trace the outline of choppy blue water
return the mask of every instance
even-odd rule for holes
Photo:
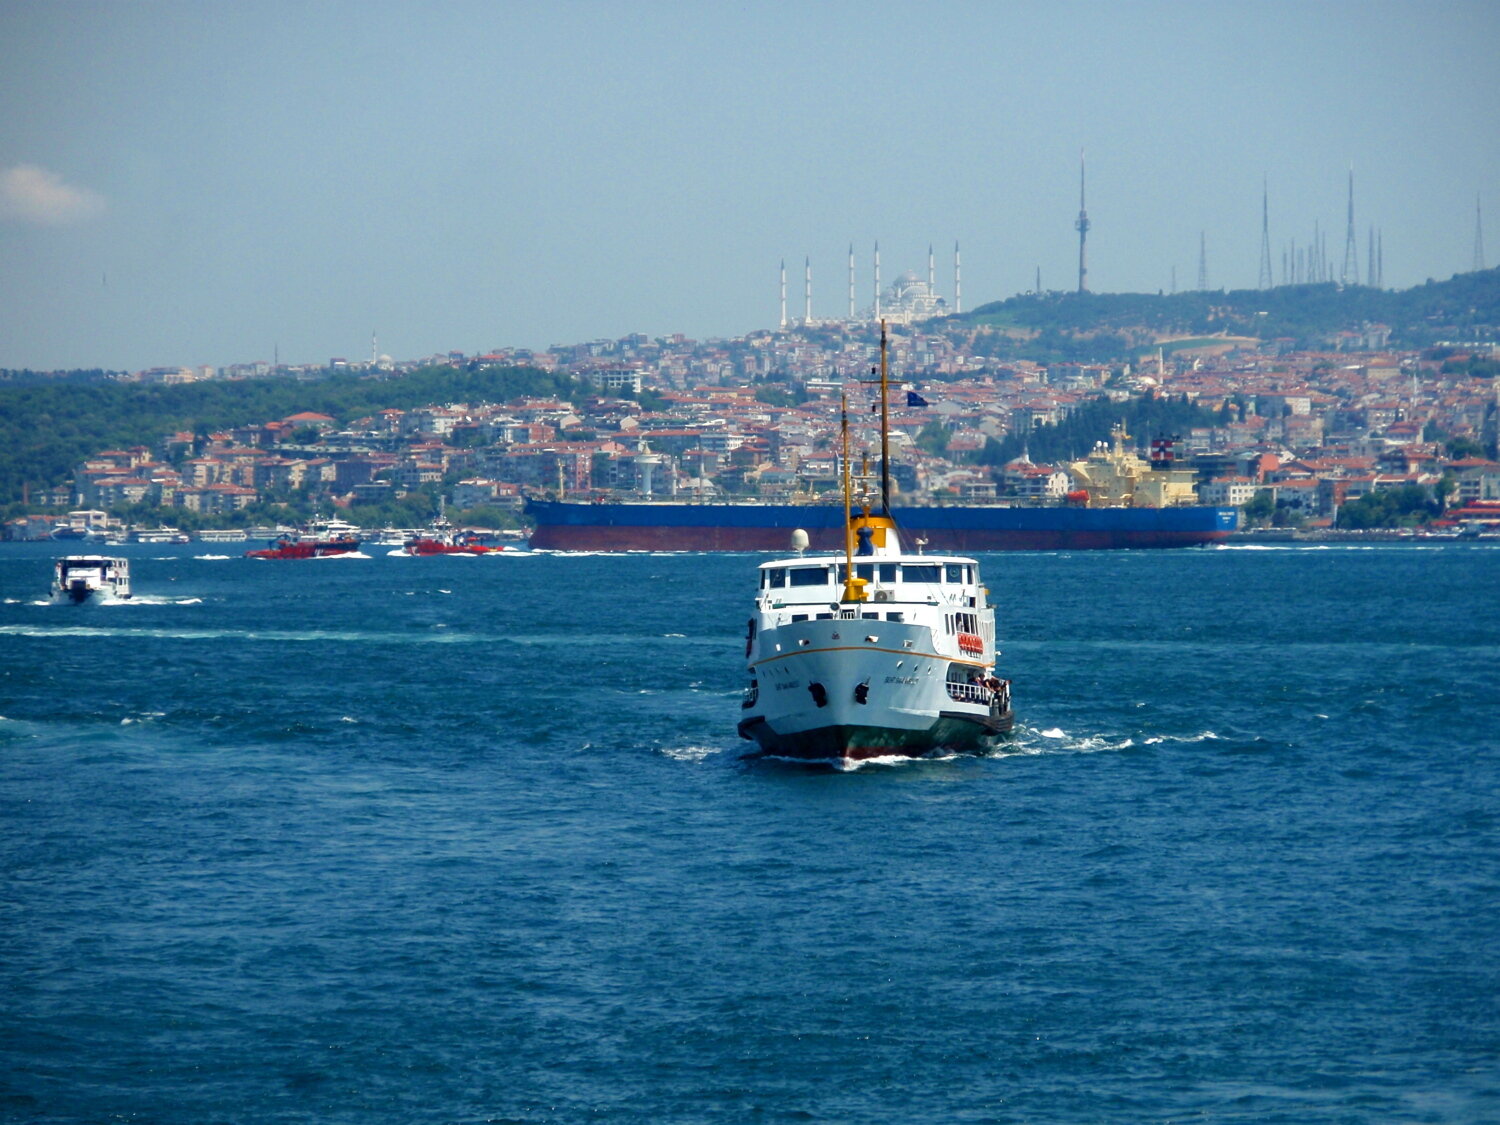
[[[736,735],[753,556],[561,556],[253,562],[221,547],[131,547],[137,605],[42,606],[53,549],[10,544],[0,551],[0,1119],[33,1122],[1096,1122],[1100,1121],[1461,1122],[1500,1121],[1500,549],[1456,545],[984,556],[1021,728],[991,756],[836,772],[742,761]]]

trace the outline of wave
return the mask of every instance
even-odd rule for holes
[[[1125,751],[1138,746],[1153,746],[1167,744],[1192,744],[1207,741],[1221,741],[1223,737],[1210,730],[1185,735],[1155,734],[1140,738],[1130,735],[1072,734],[1056,726],[1043,729],[1017,726],[1012,742],[998,744],[987,756],[996,757],[1058,753],[1088,753]]]
[[[676,761],[696,763],[717,755],[727,753],[731,748],[703,745],[691,745],[679,747],[656,747],[656,753]]]
[[[46,639],[61,637],[112,639],[138,638],[195,641],[219,641],[227,639],[250,643],[317,643],[334,642],[385,645],[495,643],[496,638],[480,634],[444,632],[382,633],[347,630],[247,630],[236,628],[178,629],[133,627],[114,628],[86,625],[69,625],[50,627],[35,625],[0,625],[0,637],[5,635]]]
[[[121,719],[119,725],[123,726],[138,723],[152,722],[166,716],[166,712],[152,711],[150,712],[140,712],[131,716],[127,716]]]
[[[203,604],[203,599],[198,597],[170,597],[158,595],[136,595],[129,599],[108,599],[102,600],[97,604],[111,606],[137,606],[198,605]]]
[[[192,556],[195,560],[206,561],[217,561],[230,560],[236,556],[221,554],[204,554],[202,555],[196,555]]]

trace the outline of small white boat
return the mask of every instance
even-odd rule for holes
[[[160,527],[153,529],[134,529],[128,532],[128,542],[143,544],[177,544],[190,542],[190,537],[179,529],[168,527]]]
[[[75,540],[102,543],[109,537],[109,526],[107,514],[101,510],[78,510],[69,513],[66,521],[61,523],[54,528],[50,537],[55,540]]]
[[[128,558],[94,555],[74,555],[59,558],[55,565],[51,594],[52,602],[80,604],[91,599],[105,601],[130,599],[131,595]]]

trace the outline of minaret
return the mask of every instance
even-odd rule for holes
[[[954,255],[955,299],[955,315],[962,313],[961,285],[961,264],[959,244],[956,240]]]
[[[935,285],[935,264],[934,251],[931,242],[929,248],[928,277],[928,288],[929,294],[935,294],[936,290]]]
[[[1476,193],[1476,220],[1474,244],[1474,252],[1473,271],[1477,272],[1485,270],[1485,259],[1482,234],[1482,217],[1480,196]]]
[[[855,302],[855,267],[854,248],[851,241],[848,256],[848,319],[852,322],[855,318],[856,309]]]
[[[787,327],[786,302],[786,273],[784,259],[782,259],[780,269],[780,329],[784,331]]]
[[[804,326],[812,324],[811,302],[812,280],[810,261],[810,255],[805,260],[805,297]]]
[[[1263,176],[1263,211],[1260,273],[1258,287],[1262,289],[1270,289],[1273,285],[1269,239],[1268,216],[1268,191],[1266,181]]]
[[[1075,223],[1075,227],[1080,236],[1079,251],[1078,293],[1087,292],[1086,238],[1090,225],[1085,208],[1085,168],[1084,153],[1080,150],[1080,209],[1079,216]]]
[[[1358,259],[1356,243],[1354,218],[1353,175],[1351,164],[1348,177],[1348,191],[1346,245],[1340,277],[1341,285],[1359,285]]]
[[[1035,281],[1035,287],[1034,291],[1036,295],[1040,296],[1042,292],[1041,283],[1040,268],[1038,264],[1036,268]]]
[[[1208,285],[1206,254],[1206,232],[1200,231],[1200,254],[1198,270],[1198,282],[1197,287],[1199,291],[1207,291]]]
[[[873,315],[877,322],[880,318],[880,254],[877,240],[874,246],[874,292]]]
[[[378,345],[376,333],[372,329],[372,336],[371,357],[370,364],[373,369],[376,365],[378,360]]]

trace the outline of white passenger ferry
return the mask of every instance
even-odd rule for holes
[[[103,601],[129,599],[131,595],[128,558],[99,555],[75,555],[61,557],[56,561],[51,592],[52,602],[80,604],[91,599]]]
[[[760,564],[755,610],[747,625],[746,658],[749,681],[738,732],[757,743],[762,755],[828,762],[838,766],[876,757],[915,757],[981,750],[1014,725],[1009,682],[995,675],[995,617],[973,557],[905,552],[889,508],[887,427],[883,410],[882,514],[851,513],[847,420],[844,424],[845,551],[842,555],[794,556]],[[806,533],[794,533],[794,549],[806,548]],[[885,392],[884,336],[882,332],[882,400]]]

